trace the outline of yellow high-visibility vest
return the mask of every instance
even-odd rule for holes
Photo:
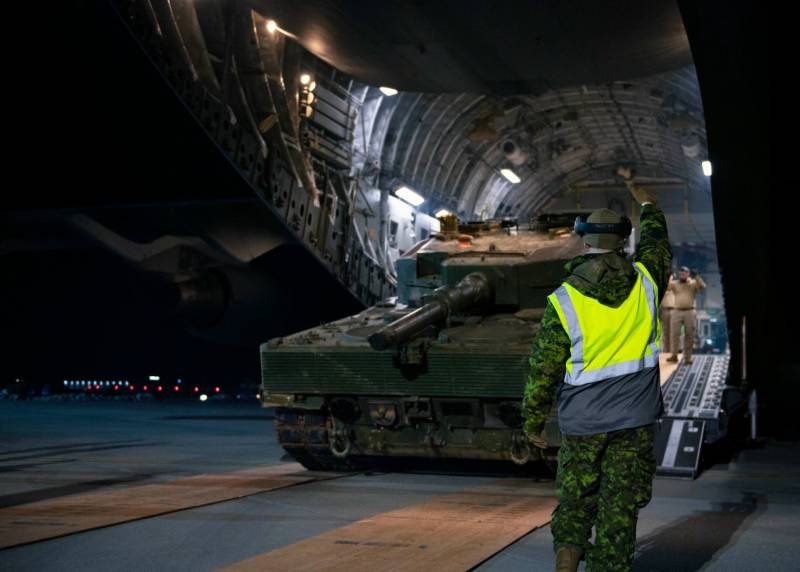
[[[570,385],[583,385],[637,372],[657,365],[660,342],[660,324],[657,310],[658,288],[644,265],[638,261],[634,266],[637,273],[637,280],[625,301],[617,308],[606,306],[597,300],[585,295],[566,282],[548,297],[555,308],[561,321],[571,340],[571,354],[567,361],[564,382]]]

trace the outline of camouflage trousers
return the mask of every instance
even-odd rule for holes
[[[586,555],[587,572],[602,571],[627,571],[631,569],[635,548],[638,511],[649,503],[656,466],[653,448],[654,442],[654,425],[584,436],[563,436],[558,458],[557,489],[559,504],[553,514],[551,526],[556,551],[562,545],[573,546]],[[594,545],[590,541],[593,526],[596,530]]]

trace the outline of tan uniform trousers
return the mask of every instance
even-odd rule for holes
[[[671,314],[672,308],[665,307],[661,306],[660,311],[661,331],[662,351],[665,353],[672,353],[671,326]]]
[[[691,359],[694,341],[694,337],[696,318],[696,313],[694,309],[682,310],[675,308],[671,310],[670,330],[671,328],[671,349],[673,353],[678,353],[680,346],[681,325],[683,325],[684,329],[684,359]]]

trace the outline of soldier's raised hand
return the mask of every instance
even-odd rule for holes
[[[617,174],[622,177],[626,186],[636,201],[640,204],[647,202],[656,203],[657,199],[655,195],[645,189],[636,186],[633,179],[634,173],[632,169],[621,165],[617,170]]]

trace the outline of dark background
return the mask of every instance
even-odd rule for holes
[[[15,107],[14,160],[9,163],[1,208],[14,216],[15,229],[0,229],[0,235],[36,245],[35,249],[0,254],[3,270],[0,285],[0,324],[3,340],[0,386],[19,377],[38,383],[68,379],[121,379],[152,374],[233,388],[238,382],[260,382],[258,342],[357,312],[360,306],[297,242],[291,241],[253,265],[256,271],[279,277],[285,286],[282,292],[264,292],[264,296],[292,294],[282,313],[262,325],[246,344],[220,342],[190,333],[171,311],[169,295],[124,261],[59,223],[58,217],[77,210],[101,219],[111,218],[131,240],[151,241],[165,231],[142,218],[142,210],[157,209],[163,218],[179,220],[189,205],[252,201],[252,209],[266,209],[163,79],[107,2],[86,0],[48,8],[46,14],[20,14],[15,21],[36,23],[24,45],[25,57],[12,63],[19,90]]]

